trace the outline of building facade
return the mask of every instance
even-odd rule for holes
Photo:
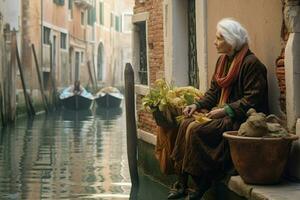
[[[33,99],[41,103],[40,83],[39,83],[33,51],[34,46],[41,76],[41,84],[46,91],[50,91],[53,87],[59,89],[73,84],[75,80],[80,80],[82,85],[94,89],[112,85],[121,87],[124,83],[123,72],[124,67],[127,62],[131,62],[132,55],[131,40],[132,28],[131,19],[133,12],[133,0],[120,1],[118,0],[11,0],[13,1],[0,0],[0,8],[2,29],[7,22],[17,35],[17,39],[25,81],[29,92]],[[18,72],[16,80],[18,106],[24,103],[21,80]]]

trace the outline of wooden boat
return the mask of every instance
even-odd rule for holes
[[[82,91],[80,94],[75,94],[72,92],[70,92],[70,87],[63,90],[64,91],[60,94],[59,98],[64,108],[72,110],[85,110],[90,108],[94,99],[93,95],[84,89]]]
[[[96,104],[97,102],[98,107],[102,107],[109,108],[119,107],[121,103],[123,98],[124,98],[123,96],[117,88],[111,87],[108,87],[101,89],[97,94],[95,98]]]

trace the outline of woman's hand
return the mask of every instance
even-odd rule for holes
[[[190,105],[185,107],[183,111],[183,113],[184,115],[189,117],[196,111],[197,107],[197,105],[196,104],[192,104]]]
[[[226,113],[224,108],[217,108],[219,109],[215,109],[209,112],[209,114],[208,112],[206,116],[211,119],[217,119],[222,118],[226,116]]]

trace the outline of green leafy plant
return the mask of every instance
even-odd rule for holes
[[[189,86],[185,87],[175,87],[171,84],[168,84],[164,79],[158,79],[150,89],[149,93],[142,99],[142,105],[147,111],[152,112],[155,119],[158,124],[160,123],[158,119],[159,118],[161,122],[164,117],[165,121],[169,122],[173,124],[176,123],[176,117],[182,115],[182,109],[186,106],[191,104],[198,100],[202,97],[202,93],[197,89],[193,87]]]

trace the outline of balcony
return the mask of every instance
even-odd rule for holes
[[[85,9],[88,9],[93,7],[93,0],[74,0],[74,2],[76,5]]]

